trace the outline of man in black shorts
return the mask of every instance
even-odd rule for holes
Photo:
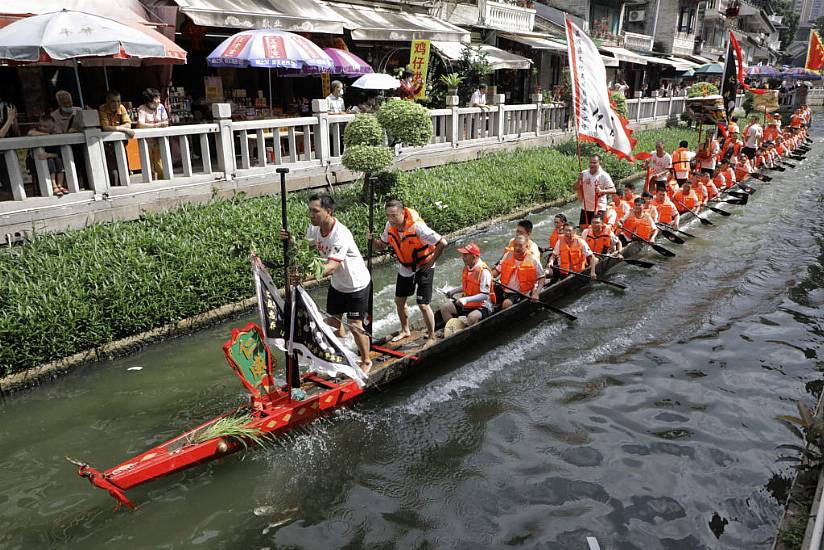
[[[406,303],[409,296],[416,295],[416,301],[422,314],[427,331],[427,346],[435,341],[435,326],[434,313],[430,306],[432,295],[434,275],[433,267],[447,243],[443,237],[428,227],[415,210],[408,208],[399,200],[390,200],[386,204],[387,223],[379,240],[370,235],[377,250],[381,250],[391,245],[398,259],[398,272],[395,294],[395,301],[402,330],[392,341],[400,341],[411,334]]]

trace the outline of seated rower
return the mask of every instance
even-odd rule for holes
[[[690,182],[691,186],[697,197],[700,205],[706,205],[707,201],[708,195],[706,187],[701,179],[702,173],[698,171],[692,173]]]
[[[541,254],[540,250],[537,244],[532,241],[531,237],[533,226],[532,222],[526,219],[518,220],[516,227],[516,237],[520,235],[526,237],[528,242],[528,247],[533,256],[540,258]],[[505,251],[512,251],[515,238],[513,237],[508,244]]]
[[[718,188],[710,177],[709,173],[702,173],[699,177],[699,182],[704,188],[706,195],[706,200],[704,203],[705,205],[707,201],[715,200],[718,198],[719,192]]]
[[[496,298],[492,288],[493,279],[491,270],[480,258],[480,249],[476,243],[472,242],[456,250],[463,255],[464,268],[462,274],[462,286],[458,289],[452,289],[446,293],[451,299],[439,307],[444,323],[457,316],[465,316],[467,325],[471,326],[488,316],[492,313]],[[462,296],[458,298],[451,297],[458,291],[462,291]]]
[[[622,223],[622,228],[628,230],[619,237],[625,245],[634,240],[653,241],[658,234],[658,230],[652,217],[644,211],[645,200],[642,197],[636,198],[633,210]],[[686,183],[683,185],[690,185]]]
[[[725,188],[728,189],[734,186],[737,182],[733,165],[727,160],[722,161],[720,165],[725,182]]]
[[[560,238],[560,233],[563,225],[567,223],[567,218],[564,213],[560,213],[555,215],[553,222],[554,224],[554,228],[549,237],[549,250],[554,249],[558,239]]]
[[[696,194],[692,189],[689,181],[685,181],[681,186],[680,190],[676,192],[672,198],[672,201],[678,210],[679,214],[683,214],[690,210],[697,215],[700,210],[700,205],[699,200]]]
[[[678,211],[671,199],[667,195],[665,186],[659,185],[656,189],[656,193],[652,203],[656,208],[659,216],[658,222],[677,229],[679,226],[680,216]]]
[[[748,157],[742,153],[738,158],[738,162],[735,168],[736,182],[742,182],[749,177],[753,170]]]
[[[503,290],[501,305],[502,309],[507,309],[525,299],[523,295],[528,295],[533,301],[537,301],[543,288],[545,279],[545,273],[540,261],[540,257],[533,256],[529,250],[527,240],[524,236],[520,235],[514,239],[512,251],[507,251],[493,270],[493,277],[500,277],[500,285]]]
[[[623,201],[632,206],[634,200],[637,196],[634,192],[634,185],[631,181],[624,184],[622,197],[621,197]]]
[[[611,255],[620,258],[623,247],[621,242],[604,222],[602,217],[596,214],[592,221],[591,226],[583,231],[581,236],[593,252],[604,255]]]
[[[652,217],[653,221],[657,223],[659,220],[659,214],[656,206],[653,201],[654,197],[653,194],[645,190],[641,195],[645,202],[644,207],[644,211]]]
[[[712,181],[716,188],[720,190],[726,188],[726,179],[721,164],[719,164],[716,169],[713,173],[712,177]]]
[[[572,272],[583,273],[589,260],[590,278],[595,279],[598,260],[593,254],[586,241],[581,237],[575,234],[575,228],[567,223],[562,230],[562,237],[558,242],[548,258],[546,264],[547,271],[553,267],[553,263],[557,257],[558,268],[554,269],[553,280],[566,278]]]

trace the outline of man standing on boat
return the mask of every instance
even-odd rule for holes
[[[466,316],[466,325],[471,326],[490,315],[496,300],[495,294],[492,290],[492,271],[480,258],[481,251],[477,244],[473,242],[456,250],[461,254],[465,266],[462,275],[462,298],[452,299],[441,305],[440,309],[444,322],[448,321],[457,316]],[[451,296],[460,289],[453,289],[446,293]]]
[[[367,313],[370,293],[371,277],[350,230],[334,217],[334,200],[328,193],[312,194],[308,200],[310,224],[306,233],[306,239],[312,242],[320,256],[327,261],[323,269],[323,277],[331,276],[327,297],[327,312],[333,317],[326,320],[333,328],[340,329],[343,315],[346,314],[361,358],[359,366],[367,375],[372,365],[369,353],[369,337],[363,329],[363,320]],[[291,234],[281,229],[281,240],[292,240]]]
[[[651,156],[646,162],[651,169],[651,174],[655,187],[660,183],[666,184],[672,171],[672,158],[670,154],[666,152],[663,141],[658,140],[655,145],[655,150]]]
[[[595,154],[590,157],[589,169],[582,171],[577,180],[575,186],[576,192],[581,203],[581,210],[579,220],[579,227],[583,229],[589,226],[595,213],[606,210],[607,204],[607,195],[615,194],[616,190],[611,176],[600,167],[601,155]]]
[[[435,342],[435,325],[434,314],[430,306],[432,296],[434,276],[434,265],[448,243],[441,235],[429,228],[415,210],[405,207],[401,200],[389,200],[385,207],[387,222],[380,239],[374,239],[372,234],[368,235],[377,250],[382,250],[388,246],[392,247],[398,259],[398,273],[396,282],[395,301],[402,330],[392,341],[399,341],[411,335],[408,318],[407,298],[416,293],[416,301],[422,314],[427,331],[427,346]]]

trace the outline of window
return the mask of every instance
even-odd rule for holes
[[[694,7],[684,6],[679,9],[678,28],[678,32],[689,33],[693,33],[695,26],[695,21],[696,11]]]

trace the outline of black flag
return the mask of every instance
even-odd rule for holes
[[[726,115],[728,120],[735,108],[738,86],[736,62],[732,46],[728,44],[726,59],[721,87],[721,94],[723,98]]]

